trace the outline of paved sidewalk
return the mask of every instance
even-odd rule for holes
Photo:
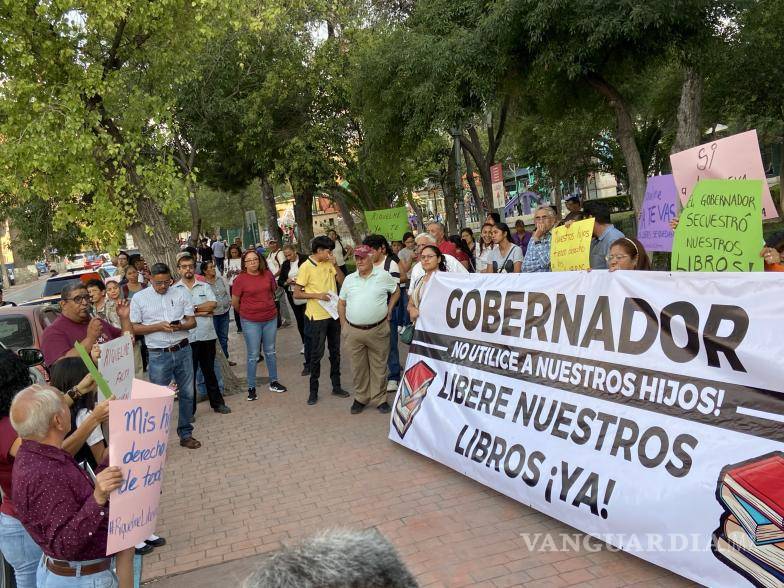
[[[144,580],[156,579],[155,588],[239,587],[243,579],[275,549],[327,527],[379,528],[396,546],[422,586],[640,586],[686,586],[692,584],[626,553],[580,550],[529,552],[520,533],[577,533],[572,528],[520,504],[445,467],[387,440],[388,418],[371,409],[360,415],[349,415],[351,400],[330,397],[328,377],[323,377],[320,402],[314,407],[306,406],[307,379],[300,376],[302,355],[296,328],[281,329],[278,340],[280,380],[290,388],[287,394],[273,394],[260,384],[260,401],[248,403],[243,395],[228,397],[232,415],[213,414],[206,403],[200,404],[194,434],[204,446],[195,452],[180,448],[173,436],[166,471],[158,531],[169,543],[144,557]],[[235,334],[232,343],[237,375],[244,374],[244,345]],[[352,390],[348,361],[343,362],[344,388]]]

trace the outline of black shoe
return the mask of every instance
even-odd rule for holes
[[[139,555],[144,555],[149,553],[153,551],[154,547],[153,545],[149,544],[145,544],[145,546],[140,548],[135,548],[135,553]]]
[[[283,385],[277,381],[272,381],[269,385],[269,390],[273,392],[279,393],[283,393],[287,391],[287,388]]]
[[[228,363],[229,366],[233,366],[232,367],[237,365],[237,363],[233,361],[229,360]]]
[[[162,537],[159,537],[154,540],[145,540],[145,543],[154,547],[160,547],[166,544],[166,539]]]
[[[350,413],[353,414],[358,414],[362,412],[366,406],[366,405],[361,403],[356,400],[355,399],[350,409]]]
[[[310,370],[308,367],[304,367],[301,373],[301,376],[310,376]]]
[[[318,398],[317,394],[315,394],[311,393],[308,398],[307,403],[309,405],[314,405],[318,402]]]
[[[332,391],[332,394],[337,397],[346,398],[350,396],[350,394],[344,390],[340,388],[339,388]]]
[[[387,402],[384,402],[377,407],[377,410],[382,414],[387,414],[391,412],[391,408]]]
[[[232,412],[230,408],[224,404],[213,409],[215,413],[225,414],[229,414]]]
[[[257,393],[255,388],[249,388],[248,391],[247,401],[254,401],[258,399]]]
[[[258,360],[257,358],[257,363],[261,363],[264,359],[264,356],[261,354],[260,353]]]

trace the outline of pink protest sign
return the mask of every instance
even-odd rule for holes
[[[763,181],[762,207],[764,219],[777,218],[778,214],[774,205],[766,179],[759,147],[756,130],[751,130],[670,155],[672,170],[681,203],[685,205],[698,181],[704,179],[755,179]]]
[[[661,175],[649,178],[644,199],[638,220],[637,238],[644,246],[647,251],[660,251],[671,252],[674,233],[669,223],[676,215],[676,188],[672,175]]]
[[[169,388],[138,380],[134,380],[130,399],[111,401],[109,413],[109,446],[110,466],[120,466],[124,477],[122,486],[110,496],[107,555],[123,550],[143,541],[155,531],[173,407],[173,393]]]

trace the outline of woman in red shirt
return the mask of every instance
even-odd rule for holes
[[[232,286],[232,305],[239,313],[242,325],[242,331],[246,345],[246,369],[248,392],[247,401],[257,400],[256,383],[256,371],[260,348],[262,344],[270,381],[269,387],[270,391],[282,393],[288,390],[278,380],[275,349],[275,344],[277,329],[277,313],[274,296],[277,286],[274,276],[268,268],[265,260],[254,250],[250,249],[243,254],[241,261],[241,272],[235,279]]]

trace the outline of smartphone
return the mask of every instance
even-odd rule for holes
[[[171,321],[170,324],[171,326],[175,326],[180,324],[182,322],[179,320],[175,320],[177,321]]]

